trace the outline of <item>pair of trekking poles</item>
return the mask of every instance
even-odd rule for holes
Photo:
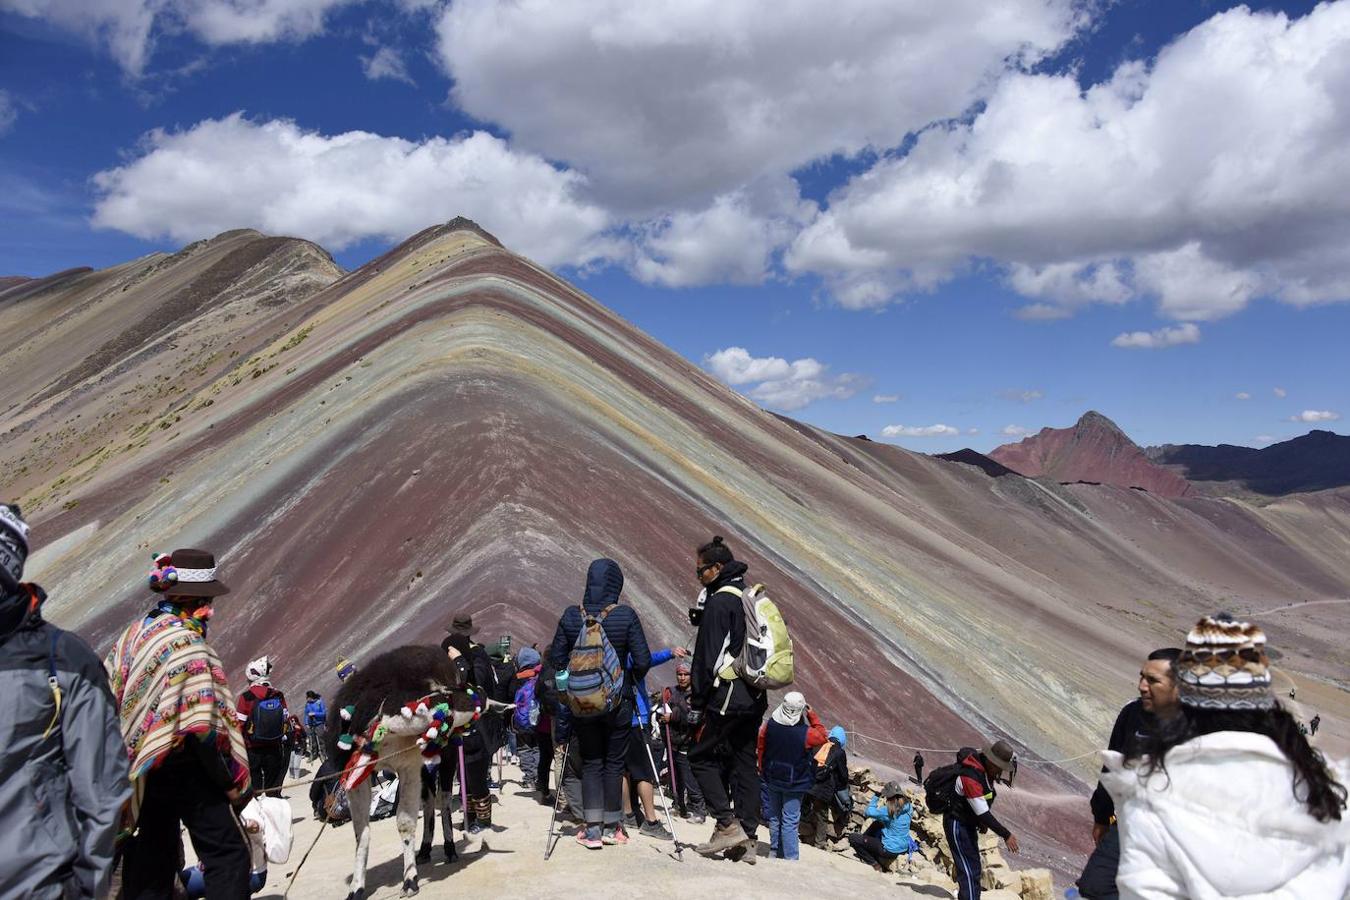
[[[556,775],[555,781],[557,788],[549,825],[544,858],[547,863],[556,844],[556,840],[563,835],[555,829],[561,804],[565,801],[565,792],[563,788],[563,780],[567,772],[567,764],[571,745],[569,741],[564,747],[561,759],[561,766]],[[649,759],[653,775],[658,781],[652,786],[660,796],[667,821],[667,827],[671,834],[675,847],[674,855],[682,863],[682,848],[675,834],[669,802],[659,782],[659,772],[652,753],[650,742],[646,740],[645,734],[639,733]],[[678,797],[673,746],[670,736],[669,724],[665,727],[668,764],[672,790]]]

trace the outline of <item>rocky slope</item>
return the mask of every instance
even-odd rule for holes
[[[1187,496],[1193,490],[1185,478],[1153,464],[1138,447],[1109,418],[1091,410],[1082,416],[1074,426],[1064,429],[1043,428],[1040,432],[1017,443],[1000,446],[988,454],[990,458],[1026,477],[1054,479],[1062,484],[1080,482],[1143,489],[1163,497],[1178,498]]]
[[[797,639],[799,687],[825,716],[858,732],[859,753],[894,764],[910,755],[885,743],[950,748],[1005,734],[1023,751],[1022,775],[1003,807],[1033,845],[1061,859],[1086,849],[1085,786],[1116,710],[1131,695],[1138,659],[1217,607],[1259,611],[1303,603],[1261,620],[1305,696],[1317,696],[1330,748],[1345,747],[1347,654],[1338,599],[1349,596],[1350,491],[1321,492],[1257,507],[1097,485],[1045,483],[834,434],[767,414],[560,279],[505,249],[471,223],[459,221],[424,232],[363,268],[342,276],[318,247],[240,232],[101,272],[79,274],[0,305],[0,331],[16,334],[17,355],[0,358],[0,494],[21,499],[33,513],[35,554],[29,571],[50,589],[49,615],[82,631],[100,650],[149,600],[144,577],[151,551],[195,544],[213,549],[234,592],[220,602],[212,636],[234,672],[265,651],[283,688],[332,690],[335,657],[360,658],[395,643],[438,641],[455,610],[471,610],[482,637],[511,632],[519,645],[549,640],[561,609],[579,598],[587,562],[600,554],[616,557],[629,573],[625,599],[640,610],[653,644],[689,643],[693,547],[720,532],[780,602]]]
[[[1200,487],[1208,495],[1237,495],[1247,492],[1268,497],[1330,489],[1350,485],[1350,437],[1325,430],[1314,430],[1305,435],[1258,449],[1231,445],[1167,445],[1146,448],[1144,452],[1151,461],[1175,472]]]

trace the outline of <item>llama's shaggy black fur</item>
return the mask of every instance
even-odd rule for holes
[[[339,737],[343,732],[355,735],[364,732],[376,715],[397,715],[403,704],[420,698],[430,693],[434,686],[455,687],[463,683],[458,669],[438,646],[406,645],[383,653],[360,666],[343,684],[330,707],[326,741],[331,757],[341,765],[351,753],[336,746]],[[350,723],[341,719],[339,711],[349,705],[355,705],[355,713]]]

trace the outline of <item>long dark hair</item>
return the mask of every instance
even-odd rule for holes
[[[1215,710],[1185,707],[1174,719],[1154,732],[1139,748],[1139,755],[1148,758],[1144,771],[1147,776],[1159,771],[1166,773],[1165,757],[1171,749],[1201,735],[1227,731],[1247,732],[1269,736],[1292,766],[1294,795],[1306,804],[1309,813],[1320,822],[1340,820],[1347,803],[1347,789],[1337,781],[1331,772],[1322,753],[1313,747],[1299,730],[1298,721],[1278,703],[1270,710]]]

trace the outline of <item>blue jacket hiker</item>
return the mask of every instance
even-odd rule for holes
[[[917,848],[909,831],[913,809],[912,805],[897,782],[891,781],[886,784],[880,794],[874,796],[864,813],[873,822],[864,833],[849,835],[850,844],[859,858],[880,870],[887,869],[898,856]]]

